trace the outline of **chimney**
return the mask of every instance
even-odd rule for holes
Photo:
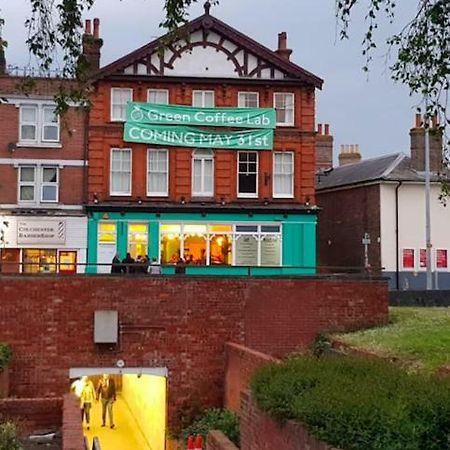
[[[286,32],[282,32],[278,34],[278,49],[274,51],[282,58],[288,61],[290,60],[290,56],[292,52],[292,50],[287,48],[287,34]]]
[[[333,137],[330,133],[329,124],[324,124],[319,123],[317,126],[316,141],[316,171],[325,170],[331,168],[333,165]]]
[[[420,114],[416,114],[415,125],[410,131],[410,139],[411,145],[410,149],[411,155],[411,167],[420,172],[425,172],[425,136],[424,119]],[[436,115],[432,118],[429,130],[430,158],[430,172],[435,173],[441,172],[443,167],[442,161],[443,155],[442,156],[443,143],[442,130],[439,126],[437,117]]]
[[[361,155],[359,149],[359,145],[352,144],[350,145],[341,145],[339,157],[339,166],[351,165],[357,163],[361,161]]]
[[[0,76],[6,75],[6,63],[5,52],[4,50],[5,46],[4,42],[2,38],[0,38]]]
[[[91,29],[91,20],[85,20],[85,30],[83,36],[83,51],[82,53],[83,61],[87,66],[87,77],[88,77],[98,71],[100,67],[100,57],[101,55],[100,50],[103,44],[102,40],[99,36],[99,31],[100,21],[98,18],[94,18],[93,23],[93,35]]]

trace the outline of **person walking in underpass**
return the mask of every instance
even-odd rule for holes
[[[102,378],[99,381],[97,389],[97,400],[100,399],[102,404],[102,427],[106,426],[106,414],[108,414],[110,427],[111,429],[115,428],[113,417],[113,404],[116,400],[116,389],[114,380],[107,374],[103,374]]]
[[[84,384],[81,393],[80,398],[81,416],[82,424],[85,417],[86,420],[87,429],[90,430],[90,411],[94,402],[95,398],[95,389],[92,381],[83,375],[82,380]]]

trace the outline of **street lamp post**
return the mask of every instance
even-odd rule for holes
[[[431,254],[432,245],[431,242],[431,222],[430,199],[430,153],[429,130],[429,120],[427,108],[427,100],[425,101],[426,108],[424,121],[425,133],[425,211],[426,227],[425,231],[426,247],[426,290],[432,290],[432,277]]]

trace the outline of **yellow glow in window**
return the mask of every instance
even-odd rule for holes
[[[132,233],[147,233],[147,226],[144,224],[129,224],[129,231]]]
[[[187,225],[184,225],[184,233],[188,233],[201,234],[206,233],[206,225],[196,224],[191,224]]]
[[[181,231],[181,225],[177,224],[162,224],[161,227],[161,231],[164,233],[180,233]]]
[[[115,243],[116,241],[116,223],[99,223],[99,229],[98,227],[99,237],[99,242],[104,243]]]
[[[231,233],[232,231],[232,226],[230,225],[210,225],[209,229],[211,233]]]

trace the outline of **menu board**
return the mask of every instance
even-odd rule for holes
[[[436,252],[436,264],[438,269],[445,269],[448,267],[448,263],[447,250],[443,249],[437,249]]]
[[[236,265],[247,266],[256,266],[258,262],[258,242],[256,238],[252,236],[248,236],[242,235],[236,241],[235,247],[236,251]]]
[[[261,242],[261,266],[280,266],[280,246],[281,242],[278,236],[265,236]]]
[[[414,268],[414,249],[403,249],[403,268],[407,268],[412,269]]]

